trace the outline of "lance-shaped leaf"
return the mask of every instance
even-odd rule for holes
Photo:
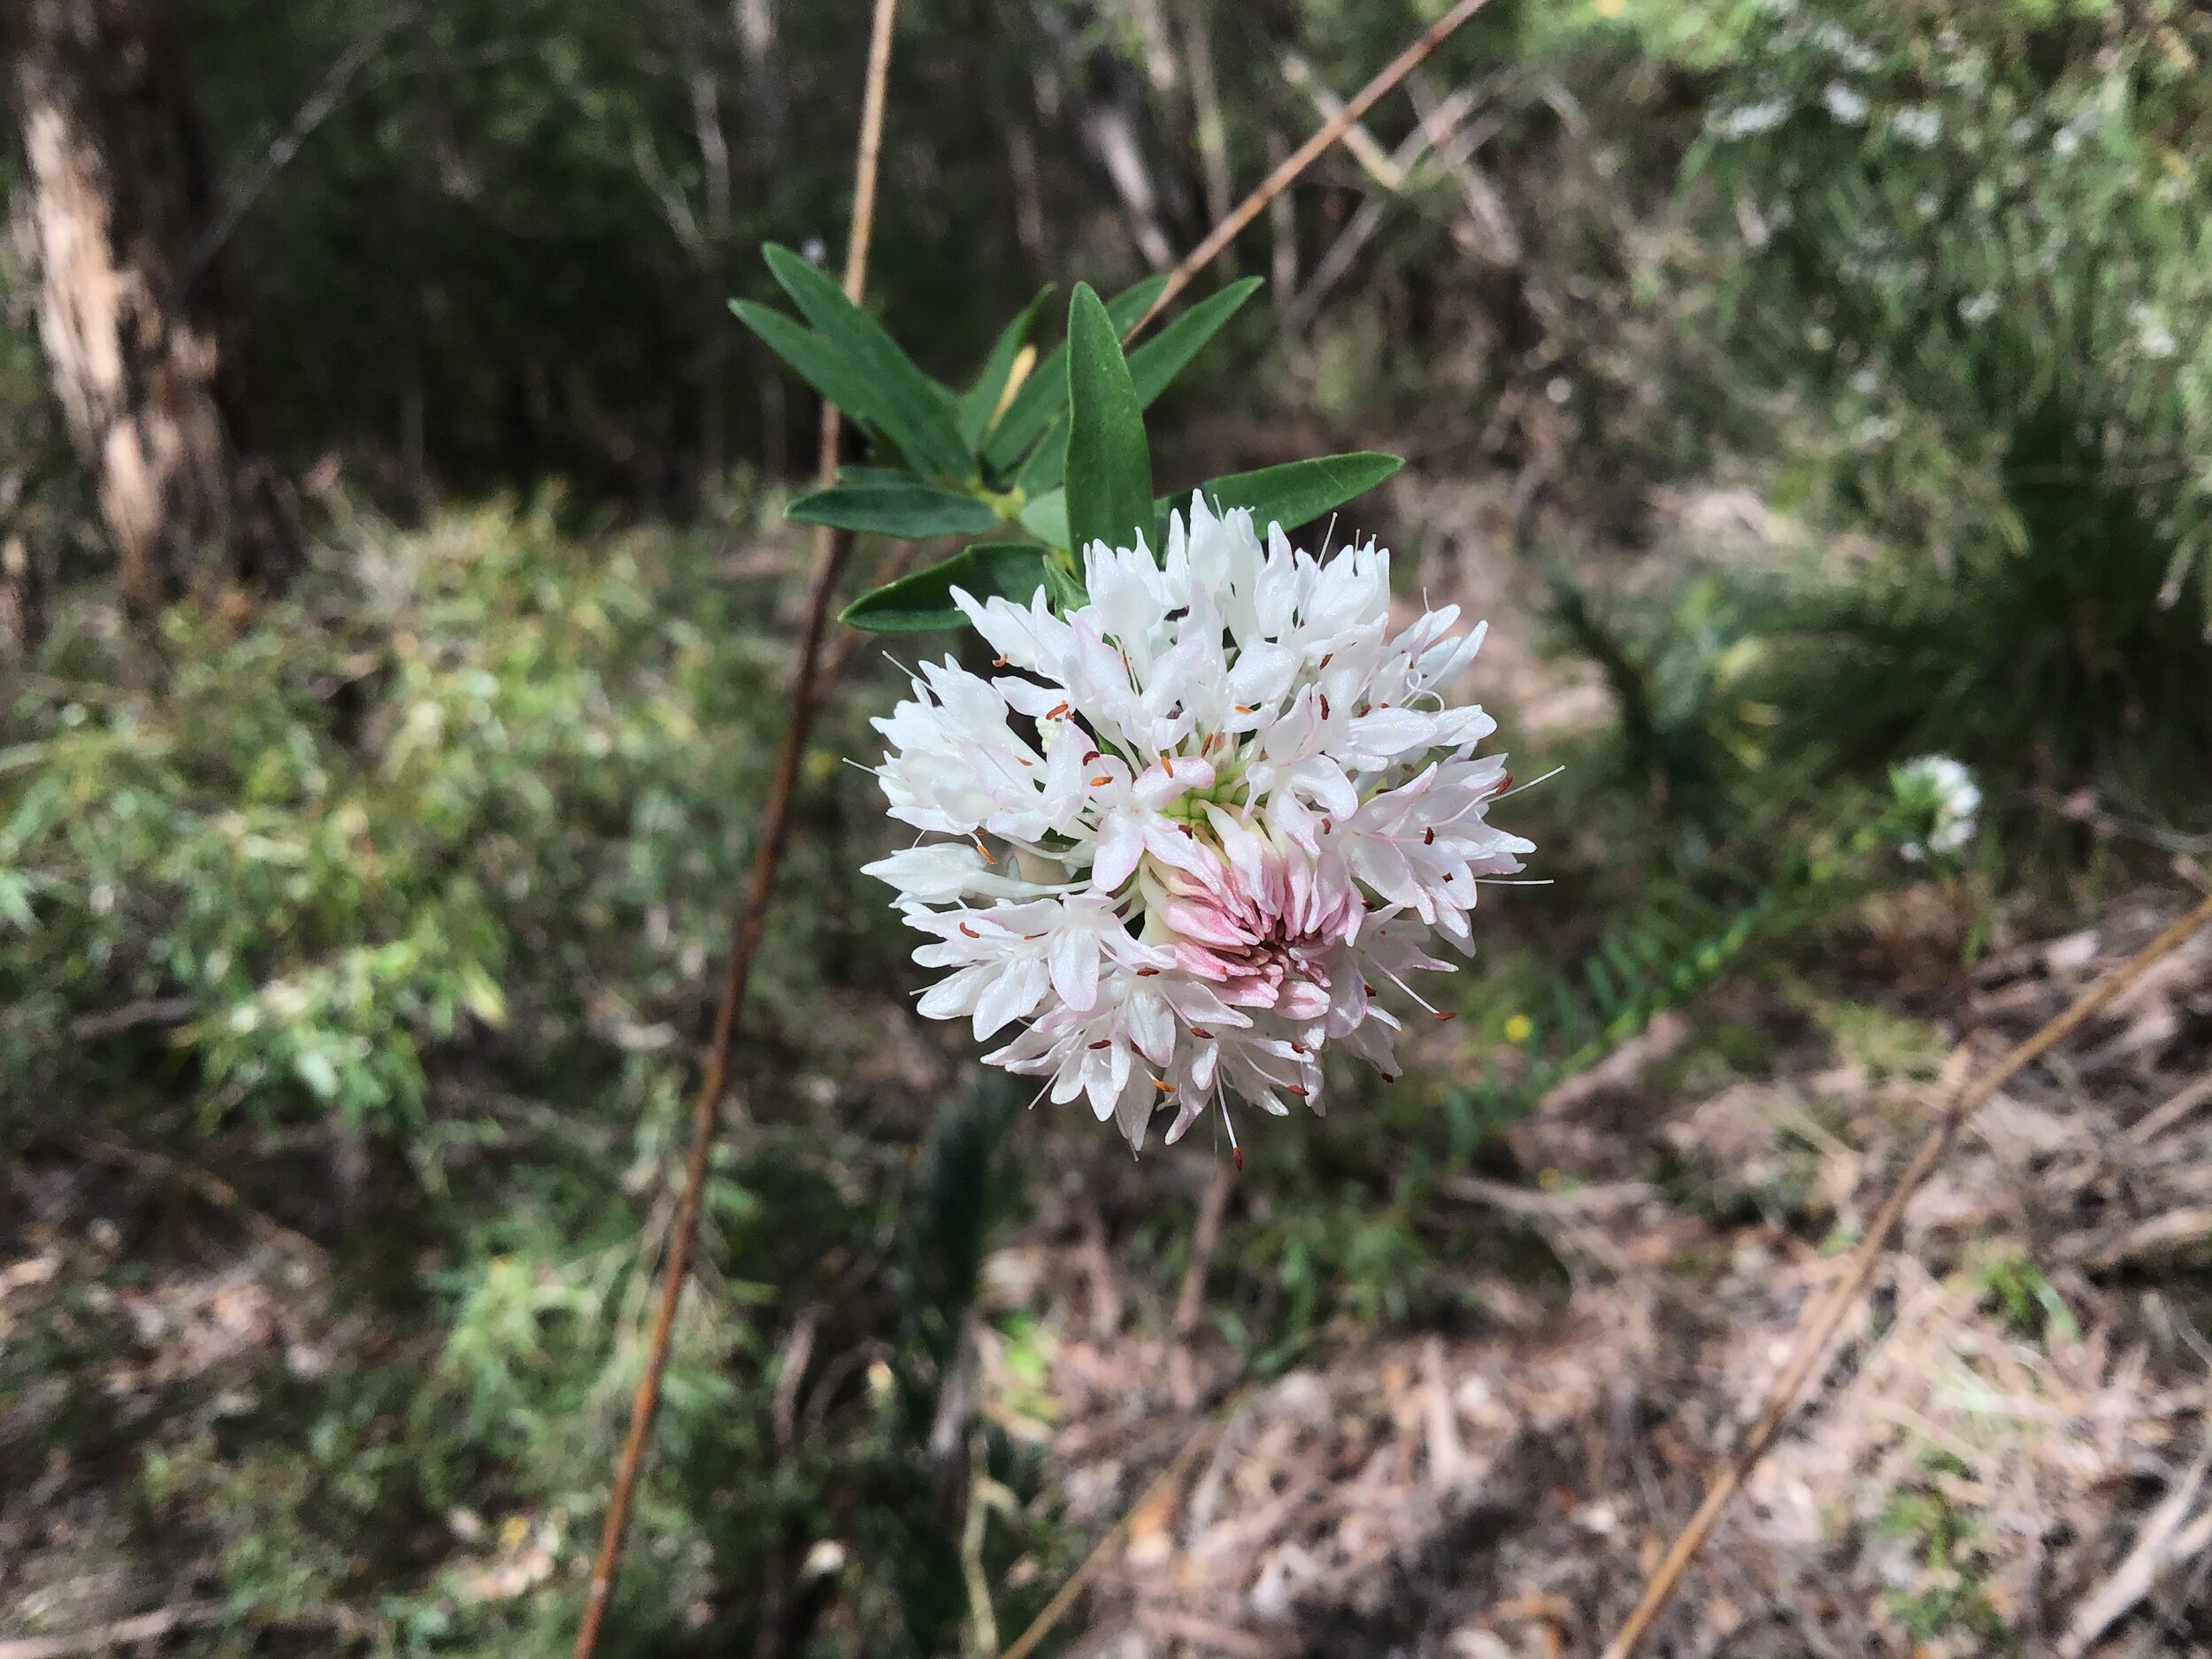
[[[732,301],[731,311],[812,388],[866,432],[903,450],[912,435],[902,434],[879,403],[870,375],[832,342],[779,311],[750,301]]]
[[[1051,548],[1065,550],[1071,548],[1067,503],[1064,491],[1056,488],[1029,502],[1018,516],[1021,526]]]
[[[848,476],[833,488],[808,494],[793,502],[786,511],[788,518],[853,531],[910,539],[951,534],[977,534],[994,529],[1001,522],[997,514],[981,500],[899,473],[885,473],[871,469],[869,475],[856,480]]]
[[[865,406],[842,405],[849,413],[871,421],[890,434],[917,469],[956,479],[972,475],[976,460],[958,429],[955,402],[949,391],[921,372],[876,321],[846,297],[840,287],[800,256],[775,243],[764,245],[764,255],[774,276],[814,328],[864,375]]]
[[[1044,566],[1046,588],[1048,602],[1056,613],[1064,617],[1088,603],[1088,594],[1082,580],[1057,554],[1047,557]]]
[[[1048,284],[1002,329],[977,380],[960,400],[960,434],[971,450],[979,449],[1007,388],[1010,375],[1038,315],[1054,288]]]
[[[1141,408],[1148,408],[1202,347],[1261,285],[1261,278],[1242,279],[1187,311],[1126,355]],[[1033,496],[1056,488],[1064,480],[1066,463],[1066,417],[1064,411],[1052,423],[1016,477],[1016,485]],[[1126,323],[1117,325],[1125,333]]]
[[[1065,478],[1068,444],[1068,418],[1064,409],[1054,419],[1015,476],[1013,486],[1033,498],[1057,489]]]
[[[963,626],[966,618],[951,600],[952,589],[958,587],[979,601],[999,595],[1025,605],[1047,580],[1045,548],[1029,543],[978,543],[933,566],[910,574],[858,598],[841,613],[841,620],[856,627],[881,632],[920,632]]]
[[[1300,528],[1379,485],[1404,465],[1399,457],[1376,452],[1352,452],[1295,462],[1210,480],[1199,487],[1199,493],[1218,513],[1242,507],[1251,509],[1255,528],[1263,537],[1270,523],[1279,524],[1286,533]],[[1156,505],[1160,515],[1186,505],[1187,499],[1162,498]]]
[[[1067,389],[1066,347],[1064,343],[1047,355],[1036,366],[991,432],[985,451],[986,461],[1002,473],[1066,407]],[[1104,303],[1118,337],[1140,318],[1165,286],[1165,275],[1147,278]]]
[[[1150,462],[1141,410],[1115,326],[1102,302],[1087,284],[1078,284],[1071,304],[1068,343],[1070,414],[1066,495],[1071,546],[1082,549],[1099,540],[1117,547],[1132,547],[1139,532],[1150,534],[1154,520]]]
[[[1148,408],[1204,345],[1262,285],[1262,278],[1252,277],[1240,280],[1186,311],[1127,353],[1127,359],[1141,405]]]

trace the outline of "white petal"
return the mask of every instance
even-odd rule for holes
[[[1053,989],[1071,1010],[1087,1013],[1097,1001],[1100,962],[1100,942],[1097,933],[1086,925],[1070,925],[1053,940],[1050,958],[1050,978]]]
[[[970,1015],[983,987],[995,977],[995,969],[979,966],[962,970],[932,986],[917,1002],[918,1010],[924,1018],[949,1018]]]
[[[1033,1011],[1047,988],[1048,978],[1044,963],[1032,954],[1014,958],[976,1001],[973,1017],[974,1035],[979,1042],[1005,1025]]]
[[[1135,815],[1120,811],[1109,812],[1101,826],[1092,871],[1094,890],[1110,894],[1118,889],[1133,872],[1144,850],[1145,836]]]

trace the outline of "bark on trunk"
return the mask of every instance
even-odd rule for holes
[[[209,594],[235,582],[265,587],[281,581],[298,563],[299,540],[287,486],[249,426],[238,326],[224,305],[214,257],[199,247],[213,206],[207,158],[167,0],[5,0],[14,17],[4,27],[26,164],[19,223],[38,276],[41,339],[73,441],[96,473],[99,499],[119,548],[126,593],[147,607],[187,592]]]

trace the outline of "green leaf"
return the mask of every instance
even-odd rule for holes
[[[1088,603],[1087,590],[1080,578],[1064,560],[1065,555],[1056,555],[1045,559],[1044,572],[1048,598],[1056,613],[1064,617]]]
[[[462,970],[460,993],[463,1003],[480,1021],[495,1029],[503,1028],[507,1022],[507,1004],[501,987],[480,964],[469,963]]]
[[[1068,511],[1064,490],[1056,488],[1029,502],[1019,515],[1019,521],[1025,529],[1055,549],[1069,550],[1071,547]]]
[[[1071,545],[1081,549],[1098,540],[1120,548],[1132,546],[1138,533],[1150,534],[1154,520],[1150,461],[1141,406],[1117,330],[1103,304],[1087,284],[1078,284],[1071,305],[1068,343],[1070,414],[1066,495]]]
[[[848,299],[840,287],[796,253],[770,242],[762,250],[772,273],[814,327],[867,376],[866,403],[845,407],[848,413],[869,418],[890,434],[917,467],[963,480],[975,472],[975,457],[959,432],[952,394],[921,372],[878,322]]]
[[[961,400],[959,421],[961,435],[971,449],[980,449],[1015,362],[1041,308],[1055,288],[1048,283],[999,335],[978,378]]]
[[[876,400],[869,374],[833,343],[774,309],[750,301],[732,301],[731,311],[818,393],[874,437],[879,419],[871,408]],[[899,442],[895,430],[887,433],[895,444]]]
[[[793,502],[786,511],[788,518],[853,531],[915,540],[945,534],[974,534],[990,531],[1002,523],[997,514],[981,500],[904,475],[878,473],[859,480],[845,480],[831,489],[814,491]]]
[[[327,1054],[319,1048],[306,1048],[294,1056],[294,1068],[297,1075],[318,1097],[326,1100],[334,1099],[339,1092],[340,1079],[336,1068]]]
[[[1068,450],[1068,423],[1064,410],[1054,420],[1016,475],[1013,486],[1033,498],[1059,488],[1064,480]]]
[[[1046,581],[1046,549],[1030,543],[978,543],[932,567],[908,575],[857,599],[843,611],[840,620],[856,627],[882,632],[919,632],[963,626],[967,619],[950,599],[951,590],[957,586],[979,601],[1000,595],[1025,604]]]
[[[1039,363],[992,431],[985,450],[985,459],[999,472],[1012,465],[1028,446],[1066,406],[1066,346],[1056,347]],[[1165,276],[1148,277],[1105,303],[1118,338],[1143,314],[1164,287]]]
[[[4,918],[25,933],[35,931],[35,918],[30,903],[31,887],[28,879],[18,872],[0,869],[0,918]]]
[[[1252,510],[1255,527],[1263,536],[1270,523],[1279,524],[1286,533],[1300,528],[1381,483],[1402,466],[1400,457],[1375,452],[1353,452],[1294,462],[1211,480],[1200,486],[1200,492],[1217,512],[1243,507]],[[1165,497],[1156,505],[1161,514],[1182,503]]]
[[[1249,277],[1235,282],[1187,311],[1128,353],[1127,362],[1141,408],[1149,406],[1205,344],[1262,285],[1262,278]]]
[[[1127,361],[1141,407],[1148,408],[1198,350],[1260,285],[1260,278],[1248,278],[1233,285],[1168,325],[1160,334],[1128,354]],[[1015,477],[1014,484],[1033,497],[1057,488],[1064,480],[1067,451],[1067,417],[1064,411],[1055,416],[1041,439]],[[1117,319],[1117,329],[1125,332],[1127,322]]]

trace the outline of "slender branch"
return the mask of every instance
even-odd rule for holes
[[[1210,216],[1218,220],[1231,211],[1233,184],[1226,143],[1226,127],[1214,64],[1207,15],[1202,6],[1193,4],[1185,12],[1186,51],[1207,207]]]
[[[1205,1284],[1216,1251],[1234,1178],[1228,1162],[1217,1162],[1202,1196],[1195,1220],[1190,1258],[1180,1286],[1173,1317],[1175,1341],[1169,1363],[1171,1394],[1179,1409],[1188,1410],[1196,1405],[1197,1395],[1190,1344],[1202,1314]]]
[[[684,1182],[671,1235],[644,1370],[636,1390],[573,1649],[575,1659],[590,1659],[618,1572],[625,1534],[657,1406],[690,1260],[739,1015],[764,926],[773,879],[788,837],[791,807],[818,695],[826,679],[823,658],[831,602],[851,541],[849,534],[818,528],[790,712],[760,833],[735,926],[700,1087],[693,1102],[692,1134]],[[896,0],[874,0],[843,286],[847,296],[857,303],[864,288],[875,204],[890,46]],[[824,402],[820,469],[825,484],[834,481],[841,427],[834,405]]]
[[[1725,1507],[1773,1440],[1848,1311],[1863,1294],[1910,1197],[1939,1162],[1961,1127],[2013,1076],[2067,1038],[2212,918],[2212,898],[2205,899],[1963,1089],[1922,1143],[1855,1251],[1842,1276],[1799,1336],[1787,1362],[1770,1389],[1763,1410],[1650,1578],[1640,1602],[1604,1650],[1601,1659],[1626,1659],[1666,1604]]]
[[[1375,104],[1429,57],[1449,36],[1483,8],[1488,0],[1461,0],[1377,75],[1281,164],[1174,267],[1159,296],[1124,336],[1125,342],[1142,331],[1233,240],[1322,154],[1342,139]]]
[[[833,684],[861,642],[871,636],[859,628],[848,627],[840,631],[828,650],[822,672],[826,681]],[[898,542],[875,568],[871,578],[878,586],[888,585],[905,574],[916,553],[916,544],[910,541]]]
[[[244,177],[226,192],[222,211],[206,228],[187,256],[177,287],[188,290],[234,232],[265,188],[291,160],[307,139],[340,104],[351,81],[394,32],[417,17],[417,8],[411,4],[396,8],[371,25],[334,62],[320,83]]]
[[[1402,189],[1405,182],[1405,170],[1362,123],[1355,119],[1348,125],[1343,140],[1346,148],[1379,186],[1394,193]],[[1294,52],[1285,56],[1280,68],[1284,79],[1291,87],[1306,94],[1323,120],[1333,119],[1344,111],[1343,104],[1302,57]]]
[[[1316,318],[1331,290],[1346,276],[1382,224],[1388,198],[1371,192],[1321,259],[1306,286],[1294,296],[1286,296],[1282,313],[1283,332],[1293,336],[1302,334]],[[1398,173],[1400,185],[1434,150],[1437,162],[1447,168],[1466,157],[1495,130],[1494,125],[1480,124],[1463,133],[1460,129],[1474,103],[1471,94],[1456,94],[1449,105],[1422,122],[1386,159]]]

